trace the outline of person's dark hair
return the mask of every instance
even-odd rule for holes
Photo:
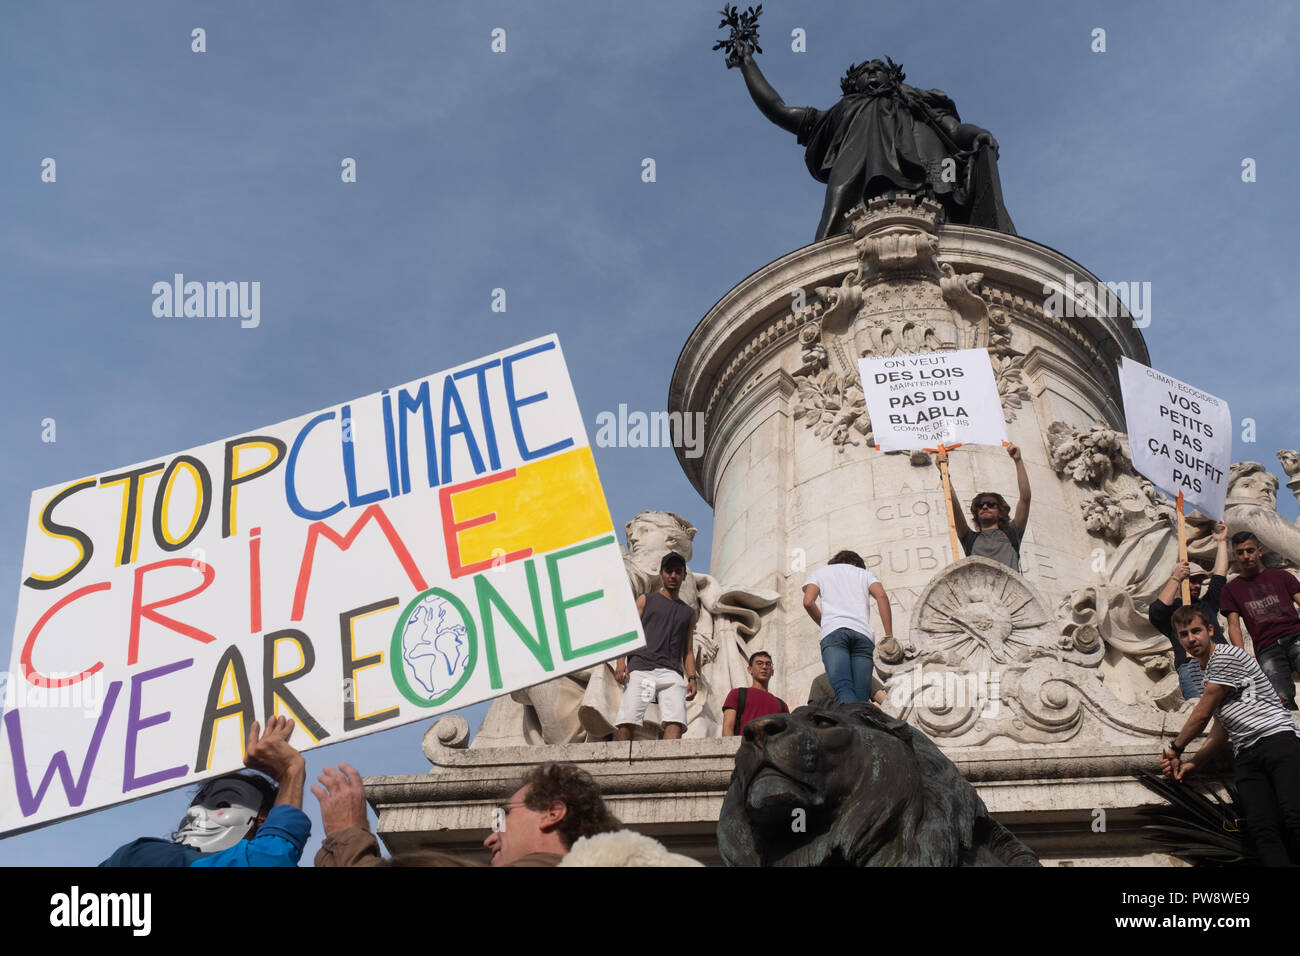
[[[1010,508],[1008,503],[1001,494],[994,492],[981,492],[972,499],[970,507],[970,512],[975,523],[974,530],[979,530],[979,510],[978,505],[982,500],[991,499],[996,500],[998,515],[998,527],[1003,528],[1010,524]]]
[[[748,659],[748,663],[751,667],[755,660],[760,657],[766,657],[770,661],[775,662],[771,654],[763,650],[759,650],[750,655]]]
[[[1259,540],[1255,534],[1247,529],[1233,534],[1231,538],[1231,544],[1234,548],[1239,545],[1244,543],[1249,540],[1253,540],[1258,547],[1260,544]]]
[[[865,570],[865,562],[856,552],[849,550],[840,550],[828,561],[828,565],[845,564],[852,565]]]
[[[621,829],[623,825],[607,808],[598,788],[590,774],[575,765],[566,763],[547,763],[533,768],[525,777],[521,785],[529,787],[524,803],[528,808],[537,812],[545,811],[556,803],[562,803],[567,810],[558,826],[558,831],[566,846],[570,847],[580,838]]]
[[[1180,628],[1188,627],[1194,619],[1200,618],[1208,632],[1211,628],[1211,623],[1206,614],[1198,605],[1182,605],[1174,611],[1171,618],[1171,627],[1176,637]]]
[[[679,554],[675,552],[669,551],[662,557],[660,565],[660,571],[664,571],[672,567],[679,567],[684,570],[686,567],[685,559]]]

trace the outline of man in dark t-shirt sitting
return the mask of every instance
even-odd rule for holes
[[[733,688],[723,703],[723,736],[737,736],[742,734],[746,722],[760,717],[780,713],[789,713],[788,708],[784,701],[767,691],[768,685],[774,673],[774,665],[770,654],[765,651],[758,651],[750,656],[748,670],[753,682],[749,688]]]
[[[618,659],[614,679],[625,688],[616,720],[616,740],[631,740],[633,728],[642,726],[647,706],[658,697],[664,739],[679,739],[687,726],[686,703],[696,696],[697,680],[693,641],[696,611],[677,597],[686,573],[686,561],[676,552],[668,552],[660,562],[661,587],[651,594],[638,596],[636,602],[646,638],[646,647]]]
[[[1243,531],[1232,535],[1232,548],[1240,574],[1226,585],[1221,596],[1221,609],[1227,618],[1230,641],[1237,647],[1245,647],[1240,628],[1243,618],[1252,639],[1256,658],[1274,688],[1290,710],[1297,710],[1292,672],[1300,672],[1300,618],[1296,607],[1300,602],[1300,582],[1287,571],[1263,568],[1263,552],[1258,540],[1251,532]]]
[[[950,483],[953,516],[958,538],[967,556],[981,556],[1000,562],[1017,572],[1021,571],[1019,558],[1021,543],[1027,524],[1031,499],[1031,491],[1026,470],[1019,448],[1014,444],[1007,444],[1006,451],[1016,464],[1019,498],[1013,520],[1008,502],[997,492],[983,492],[976,495],[971,504],[971,513],[974,524],[973,530],[967,523],[962,513],[954,484]],[[936,459],[936,464],[948,461],[947,451],[941,448]]]
[[[1218,522],[1212,535],[1217,545],[1216,558],[1206,586],[1207,577],[1203,571],[1192,572],[1188,562],[1181,562],[1175,566],[1174,572],[1148,610],[1150,624],[1171,640],[1175,655],[1175,666],[1179,677],[1180,689],[1185,699],[1190,700],[1201,696],[1203,692],[1203,675],[1199,662],[1188,655],[1173,631],[1171,621],[1174,611],[1183,604],[1180,594],[1182,580],[1189,578],[1191,603],[1205,612],[1211,638],[1214,643],[1225,643],[1226,639],[1218,622],[1221,592],[1226,583],[1228,564],[1227,529],[1225,524]]]

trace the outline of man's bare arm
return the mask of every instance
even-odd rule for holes
[[[1244,650],[1244,641],[1241,626],[1240,616],[1237,612],[1227,611],[1228,629],[1228,634],[1230,642],[1235,646]]]
[[[1215,716],[1220,705],[1226,697],[1226,686],[1211,682],[1205,682],[1203,695],[1199,699],[1192,713],[1175,739],[1174,746],[1184,748],[1202,733],[1211,718]]]
[[[1019,498],[1013,522],[1019,535],[1023,538],[1029,515],[1031,499],[1031,490],[1025,466],[1019,448],[1014,444],[1010,444],[1006,447],[1008,453],[1016,463]]]
[[[1158,595],[1157,600],[1166,605],[1172,605],[1178,594],[1182,579],[1188,578],[1190,571],[1190,565],[1186,562],[1182,562],[1175,566],[1173,575],[1167,581]]]
[[[1211,571],[1211,575],[1226,576],[1229,568],[1229,554],[1227,532],[1227,526],[1222,522],[1217,522],[1215,528],[1211,535],[1216,542],[1216,550],[1215,561]]]
[[[889,598],[882,584],[878,581],[870,585],[869,592],[876,602],[882,623],[883,632],[885,636],[892,636],[892,611]]]
[[[806,611],[815,623],[820,627],[821,621],[821,611],[817,603],[817,599],[820,592],[818,586],[813,584],[809,584],[804,587],[803,605]]]

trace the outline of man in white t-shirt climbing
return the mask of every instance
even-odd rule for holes
[[[866,569],[864,560],[854,551],[842,550],[832,557],[827,565],[810,573],[803,587],[805,609],[821,630],[821,653],[827,677],[839,701],[869,701],[874,651],[874,634],[870,622],[869,596],[875,600],[886,639],[892,638],[892,613],[887,593],[877,577]]]

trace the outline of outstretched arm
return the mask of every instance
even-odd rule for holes
[[[1013,522],[1019,535],[1023,538],[1028,519],[1031,499],[1031,491],[1026,469],[1019,448],[1014,444],[1008,444],[1007,449],[1008,454],[1016,463],[1019,498]]]
[[[1211,536],[1216,543],[1216,550],[1215,561],[1210,574],[1226,577],[1229,567],[1229,559],[1227,533],[1227,525],[1221,521],[1216,524]]]
[[[757,65],[750,53],[746,51],[740,63],[740,69],[752,98],[764,116],[770,121],[791,133],[797,133],[808,115],[811,111],[807,108],[788,107],[768,82]]]
[[[883,585],[878,580],[869,586],[869,593],[875,600],[881,618],[884,637],[892,637],[892,611],[889,599]]]

